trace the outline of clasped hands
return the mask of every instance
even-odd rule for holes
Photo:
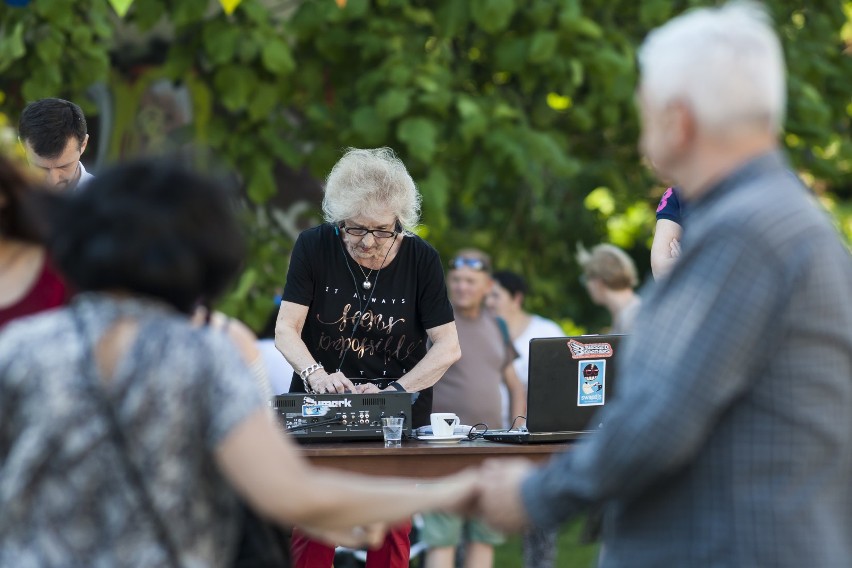
[[[356,385],[341,372],[337,372],[329,374],[322,370],[313,373],[309,378],[308,381],[314,393],[318,394],[333,393],[341,393],[370,394],[377,393],[381,391],[375,384],[367,383]]]
[[[534,467],[530,461],[519,459],[505,460],[488,460],[480,468],[470,468],[459,473],[442,478],[424,481],[419,484],[420,490],[429,492],[429,509],[471,517],[481,518],[496,529],[506,533],[515,533],[523,531],[529,523],[520,494],[520,484]],[[340,530],[319,530],[306,527],[301,528],[317,539],[328,543],[354,547],[378,547],[383,541],[388,525],[381,523]]]

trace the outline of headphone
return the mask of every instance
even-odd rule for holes
[[[378,272],[375,283],[365,304],[361,304],[361,297],[358,285],[357,280],[351,267],[348,256],[345,250],[342,237],[339,240],[340,248],[344,261],[352,279],[355,292],[359,305],[360,316],[357,320],[353,322],[353,328],[349,338],[350,344],[359,326],[363,320],[365,308],[369,307],[375,292],[378,286]],[[345,348],[337,365],[338,369],[342,369],[342,365],[349,350]],[[335,235],[340,237],[339,225],[334,226]]]

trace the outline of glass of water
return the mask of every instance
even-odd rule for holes
[[[382,422],[384,444],[386,448],[395,447],[401,447],[401,442],[404,417],[383,417]]]

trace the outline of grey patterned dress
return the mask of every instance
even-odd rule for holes
[[[188,318],[159,303],[90,294],[81,296],[72,306],[8,325],[0,335],[0,567],[57,566],[168,566],[167,554],[128,476],[109,431],[109,422],[80,373],[85,340],[77,333],[71,313],[78,313],[90,337],[98,337],[121,316],[139,321],[137,339],[119,362],[110,381],[102,385],[128,439],[132,459],[143,476],[153,503],[178,549],[182,567],[227,565],[233,554],[238,527],[237,498],[215,464],[213,451],[234,428],[264,404],[248,372],[226,338],[217,332],[189,327]]]

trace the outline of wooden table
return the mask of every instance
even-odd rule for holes
[[[466,467],[479,465],[486,459],[497,458],[521,457],[537,462],[545,461],[550,457],[571,447],[571,443],[515,445],[481,441],[466,441],[450,444],[439,444],[413,440],[404,440],[400,448],[384,448],[382,440],[365,442],[307,443],[301,445],[302,452],[314,465],[367,474],[412,477],[435,477],[456,472]]]

